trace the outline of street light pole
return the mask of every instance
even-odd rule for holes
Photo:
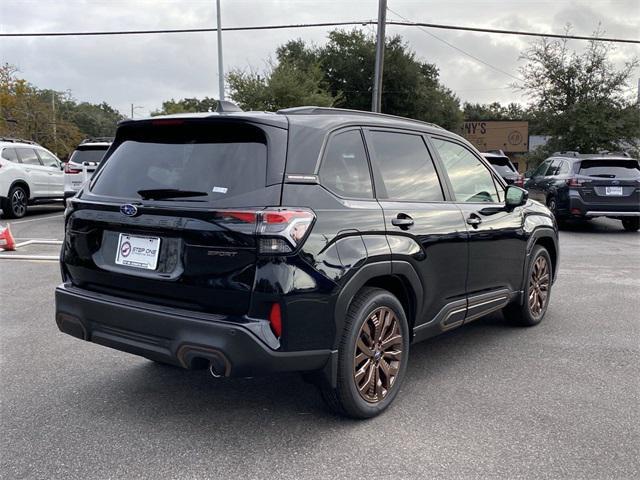
[[[384,52],[385,44],[385,34],[386,20],[387,0],[379,0],[378,20],[377,29],[376,52],[375,65],[374,80],[372,96],[372,105],[371,110],[374,112],[381,112],[381,107],[382,83],[383,75]]]
[[[225,100],[224,87],[224,71],[223,62],[222,39],[221,13],[220,4],[220,0],[216,0],[217,14],[217,40],[218,58],[219,92],[219,99],[223,101]]]

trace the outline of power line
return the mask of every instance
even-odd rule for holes
[[[482,64],[519,82],[523,80],[501,69],[462,49],[438,36],[430,32],[424,28],[419,25],[417,28],[428,35],[443,43],[461,53]],[[393,10],[388,8],[389,11],[409,23],[408,19]]]
[[[640,44],[640,40],[608,37],[601,37],[545,33],[472,27],[405,21],[388,21],[387,25],[415,27],[476,32],[481,33],[542,37],[566,39],[621,43]],[[217,28],[196,28],[192,29],[168,29],[146,30],[108,31],[62,32],[39,32],[17,33],[0,33],[0,37],[52,37],[75,36],[99,36],[122,35],[167,34],[217,32]],[[353,26],[359,25],[363,26],[377,24],[376,20],[311,23],[297,24],[284,24],[235,27],[223,27],[221,31],[244,31],[267,30],[324,27]]]

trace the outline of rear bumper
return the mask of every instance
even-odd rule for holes
[[[56,322],[60,331],[85,340],[137,355],[187,368],[212,364],[217,372],[225,376],[251,376],[277,372],[315,370],[323,368],[332,354],[330,350],[283,352],[269,347],[261,337],[268,338],[261,333],[267,322],[243,317],[230,318],[223,315],[214,315],[156,306],[95,293],[62,283],[55,291]]]
[[[571,192],[569,199],[569,213],[574,216],[595,217],[603,216],[608,217],[640,216],[640,203],[629,199],[614,202],[610,200],[605,202],[585,202],[577,192]]]

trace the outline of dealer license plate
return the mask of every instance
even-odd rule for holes
[[[156,270],[160,244],[160,237],[137,236],[124,234],[119,235],[118,247],[115,260],[115,264],[150,270]]]

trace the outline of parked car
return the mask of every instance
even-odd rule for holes
[[[559,220],[572,219],[584,220],[599,217],[608,217],[620,220],[626,231],[638,231],[640,227],[640,165],[638,160],[620,153],[580,154],[576,152],[558,152],[540,164],[526,181],[525,186],[532,198],[546,204]]]
[[[75,195],[86,181],[91,177],[113,141],[113,137],[98,137],[83,140],[76,148],[65,165],[64,172],[64,197],[65,199]]]
[[[291,108],[274,113],[229,111],[225,101],[221,112],[125,120],[118,128],[114,144],[89,183],[69,203],[65,219],[66,234],[61,256],[62,283],[55,291],[58,329],[73,336],[164,363],[190,368],[208,367],[214,376],[246,376],[298,370],[318,385],[330,408],[356,418],[372,417],[384,410],[397,395],[407,368],[411,344],[460,326],[500,309],[514,323],[530,326],[539,323],[545,315],[558,266],[558,237],[553,217],[546,207],[528,200],[524,189],[506,185],[472,145],[462,138],[435,125],[381,114],[317,107]]]
[[[63,180],[62,165],[60,161],[53,153],[34,142],[18,139],[0,137],[0,206],[6,218],[21,218],[26,214],[28,205],[63,200]]]
[[[518,173],[518,171],[509,158],[509,157],[503,154],[493,153],[482,153],[483,157],[487,160],[500,176],[504,179],[507,184],[512,184],[521,187],[524,185],[524,177]]]

